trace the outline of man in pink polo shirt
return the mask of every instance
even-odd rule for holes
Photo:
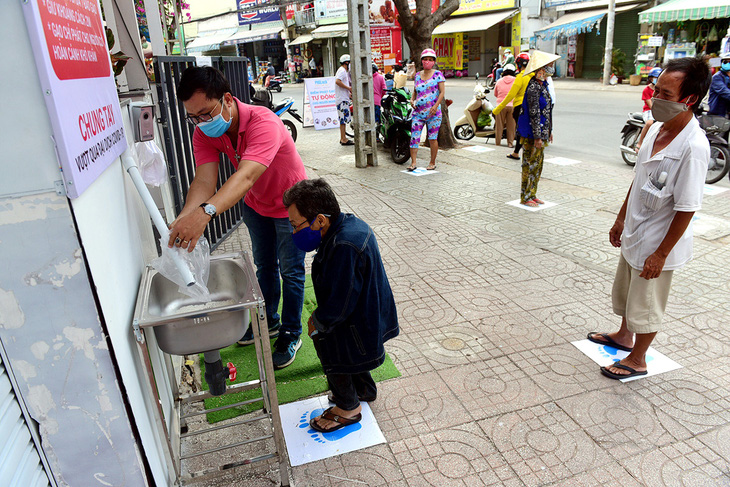
[[[211,67],[190,67],[182,74],[177,93],[188,114],[187,121],[196,126],[193,137],[196,172],[188,192],[184,208],[172,224],[169,244],[192,250],[211,219],[244,199],[243,218],[251,237],[254,262],[257,268],[257,276],[266,304],[270,336],[278,336],[272,357],[275,368],[284,368],[292,363],[301,344],[301,318],[305,281],[304,252],[294,244],[287,208],[282,204],[283,193],[297,182],[306,179],[305,168],[288,131],[279,118],[266,107],[247,105],[232,96],[229,83],[220,71]],[[217,191],[219,156],[223,152],[237,170]],[[252,327],[238,343],[244,345],[253,343]],[[278,313],[279,302],[283,298],[281,318]]]

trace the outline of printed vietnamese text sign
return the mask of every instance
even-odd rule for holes
[[[99,6],[96,0],[32,0],[22,4],[41,84],[53,130],[53,134],[68,196],[77,198],[127,147],[120,107]]]
[[[314,124],[316,130],[330,129],[339,127],[339,123],[336,98],[335,81],[335,77],[329,77],[325,78],[311,78],[305,79],[305,86]]]

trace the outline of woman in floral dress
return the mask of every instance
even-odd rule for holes
[[[438,143],[437,139],[442,117],[440,105],[445,95],[445,79],[442,73],[435,69],[436,55],[434,49],[425,49],[421,55],[423,70],[416,73],[414,93],[411,102],[413,109],[411,135],[410,152],[412,161],[408,171],[416,170],[418,148],[423,128],[427,126],[427,137],[430,148],[430,163],[426,169],[431,170],[436,169],[436,158],[438,150]]]

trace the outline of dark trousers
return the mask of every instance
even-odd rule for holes
[[[343,410],[348,411],[356,409],[360,402],[360,398],[373,400],[377,394],[377,390],[375,382],[369,371],[356,374],[326,374],[329,385],[331,391],[334,396],[336,406]]]
[[[513,117],[515,121],[515,125],[518,126],[518,122],[520,115],[522,111],[522,105],[514,105],[513,110]],[[514,150],[514,154],[518,154],[522,146],[521,137],[518,135],[515,139]]]

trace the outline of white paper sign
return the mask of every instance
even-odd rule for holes
[[[598,344],[585,339],[571,343],[577,348],[601,367],[606,367],[628,356],[629,352],[619,350],[610,346]],[[683,367],[651,347],[647,351],[646,357],[648,374],[619,380],[622,382],[632,381],[644,377],[649,377]]]
[[[99,5],[96,0],[31,0],[22,4],[31,43],[62,169],[67,193],[70,198],[77,198],[127,147],[120,106]]]
[[[412,176],[422,176],[434,174],[438,173],[438,171],[436,170],[427,170],[427,169],[423,167],[419,167],[412,171],[404,170],[400,172],[408,174]]]
[[[528,211],[534,212],[549,208],[557,205],[556,203],[547,201],[543,204],[536,207],[526,206],[528,205],[521,204],[519,199],[507,202],[508,205]]]
[[[283,431],[291,465],[296,466],[369,447],[386,442],[384,437],[367,403],[361,403],[362,409],[362,421],[329,433],[320,433],[309,426],[309,421],[333,405],[328,401],[327,396],[321,396],[279,406]]]
[[[551,163],[551,164],[564,166],[577,164],[581,162],[582,161],[561,157],[552,157],[554,158],[550,158],[544,159],[544,162]]]
[[[305,79],[305,84],[313,119],[314,126],[316,130],[339,128],[339,121],[336,100],[335,77],[328,77],[326,78],[311,78]]]

